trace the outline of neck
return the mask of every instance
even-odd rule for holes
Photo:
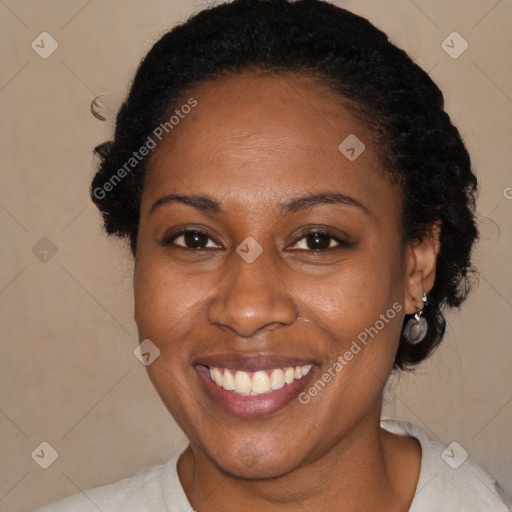
[[[393,435],[380,429],[380,407],[377,414],[364,419],[327,452],[319,456],[315,461],[300,465],[290,472],[277,478],[261,480],[245,480],[227,474],[217,467],[197,448],[190,446],[182,456],[178,464],[178,471],[181,482],[192,505],[197,512],[238,512],[248,510],[264,510],[278,506],[280,511],[315,510],[343,512],[356,510],[407,511],[413,498],[419,474],[421,451],[416,440]]]

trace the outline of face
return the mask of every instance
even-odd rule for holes
[[[143,191],[135,274],[135,317],[141,340],[150,339],[162,352],[147,369],[157,391],[195,448],[225,472],[248,478],[277,477],[333,451],[347,439],[379,423],[382,390],[392,366],[403,319],[409,263],[400,241],[401,203],[399,193],[381,168],[369,128],[354,119],[341,105],[338,97],[298,75],[264,76],[248,73],[204,83],[189,91],[182,103],[193,97],[198,104],[178,123],[152,154]],[[352,133],[365,144],[365,150],[352,162],[337,147]]]

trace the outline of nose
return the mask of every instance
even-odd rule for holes
[[[226,277],[219,285],[208,305],[208,320],[212,324],[229,328],[241,337],[248,338],[263,330],[292,324],[298,317],[298,309],[292,298],[290,291],[278,276],[276,269],[271,269],[270,257],[265,257],[263,253],[255,262],[247,263],[234,252],[231,257],[233,261],[225,264],[232,264],[232,269]]]

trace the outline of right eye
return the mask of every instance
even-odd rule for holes
[[[164,246],[174,245],[183,249],[190,250],[218,249],[221,247],[214,242],[208,234],[199,230],[183,230],[168,237],[161,243]]]

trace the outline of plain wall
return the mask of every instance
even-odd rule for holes
[[[112,1],[8,0],[0,3],[0,32],[2,55],[0,74],[1,143],[0,222],[2,231],[0,275],[1,341],[0,376],[0,509],[6,512],[29,510],[74,493],[130,476],[144,466],[163,462],[186,441],[150,384],[144,368],[132,353],[138,342],[133,316],[132,261],[126,246],[103,235],[99,216],[87,194],[94,167],[91,149],[111,136],[113,113],[125,96],[138,62],[162,33],[209,2],[188,0]],[[508,0],[362,0],[337,3],[369,18],[430,73],[445,94],[447,110],[460,130],[470,152],[481,187],[478,209],[481,240],[474,260],[480,271],[480,284],[459,312],[448,312],[449,329],[442,346],[432,358],[413,373],[392,377],[383,416],[410,420],[423,428],[431,438],[446,444],[457,441],[474,459],[512,490],[512,377],[512,273],[510,269],[512,249],[512,156],[511,131],[512,109],[512,3]],[[458,59],[451,58],[440,45],[451,32],[458,31],[470,46]],[[30,454],[45,440],[58,451],[58,459],[47,469],[40,468]],[[58,49],[45,60],[30,45],[45,30],[58,42]],[[101,94],[107,121],[101,122],[88,112],[92,99]],[[46,236],[58,250],[53,256],[48,241],[39,242]]]

